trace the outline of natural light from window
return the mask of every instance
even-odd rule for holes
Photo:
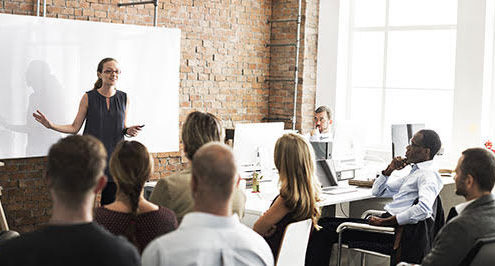
[[[348,21],[346,27],[341,26],[339,36],[346,38],[345,49],[339,49],[339,57],[347,59],[339,62],[340,74],[337,79],[343,79],[337,84],[343,84],[345,93],[336,98],[338,103],[345,103],[345,118],[359,123],[366,129],[365,144],[368,148],[389,149],[391,124],[412,123],[424,123],[427,127],[438,131],[445,143],[451,140],[456,44],[457,1],[447,0],[354,0],[340,7],[347,11]]]

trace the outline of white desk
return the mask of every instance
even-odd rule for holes
[[[248,214],[260,216],[269,208],[271,203],[278,193],[278,191],[274,193],[251,193],[249,189],[246,193],[247,198],[245,208],[245,213]],[[321,207],[325,206],[367,199],[376,197],[372,195],[370,188],[364,188],[356,187],[357,191],[356,191],[334,195],[326,194],[321,194],[322,201],[318,203]]]
[[[261,185],[261,193],[252,193],[250,189],[245,191],[246,196],[245,213],[244,217],[240,220],[246,225],[252,227],[256,221],[270,206],[274,198],[278,195],[279,191],[273,187],[273,184],[265,183]],[[371,188],[366,188],[356,187],[356,191],[334,195],[326,194],[322,193],[320,196],[322,200],[318,203],[321,207],[362,200],[367,199],[374,198],[371,192]],[[343,183],[347,183],[347,181],[342,181]]]
[[[278,189],[276,189],[276,184],[263,183],[261,187],[262,193],[251,193],[250,189],[245,191],[247,199],[245,206],[245,215],[242,219],[243,223],[251,227],[258,218],[269,208],[272,201],[278,194]],[[356,187],[357,191],[347,193],[337,194],[338,195],[321,194],[322,201],[318,204],[323,207],[327,206],[358,201],[375,198],[377,198],[371,194],[371,188]],[[441,177],[444,185],[452,184],[454,181],[452,177]]]

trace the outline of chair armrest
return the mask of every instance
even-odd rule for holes
[[[345,230],[347,229],[354,230],[365,231],[381,233],[390,234],[394,234],[395,232],[395,228],[393,227],[373,226],[373,225],[357,223],[349,222],[345,222],[343,223],[342,223],[337,227],[336,232],[339,234]]]
[[[369,217],[370,216],[380,216],[385,213],[386,213],[386,211],[380,210],[368,210],[364,212],[363,213],[361,216],[362,219],[365,219]]]
[[[395,266],[421,266],[418,264],[412,264],[404,262],[400,262]]]

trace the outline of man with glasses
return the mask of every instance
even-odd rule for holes
[[[332,123],[331,111],[329,107],[325,106],[320,106],[315,110],[314,123],[314,129],[310,132],[309,141],[327,141],[332,139],[330,130],[330,126]]]
[[[392,197],[394,200],[383,208],[392,215],[387,218],[372,217],[369,224],[381,226],[391,226],[407,224],[413,224],[431,217],[433,210],[433,203],[443,187],[443,183],[439,174],[433,163],[433,158],[437,153],[442,145],[438,134],[434,131],[425,129],[418,132],[414,135],[406,149],[406,158],[396,157],[375,181],[372,190],[373,195],[384,197]],[[393,171],[402,169],[410,164],[412,167],[411,172],[405,177],[389,179]],[[413,203],[417,200],[417,205]]]
[[[443,225],[443,210],[439,201],[436,205],[440,208],[434,207],[436,199],[443,187],[443,183],[432,160],[441,147],[441,141],[436,131],[424,129],[416,133],[411,140],[406,152],[406,158],[396,157],[375,181],[372,190],[373,196],[390,197],[394,199],[384,207],[386,213],[380,217],[372,217],[368,220],[351,218],[326,217],[318,220],[323,229],[313,234],[312,241],[308,247],[311,256],[317,257],[319,262],[313,265],[328,265],[331,248],[331,244],[337,242],[338,236],[335,230],[342,222],[349,222],[366,223],[377,226],[389,226],[408,225],[402,227],[399,239],[410,239],[414,241],[401,241],[401,251],[400,258],[405,261],[417,263],[429,252],[434,233]],[[351,243],[382,251],[388,251],[392,249],[395,241],[392,236],[368,232],[359,232],[355,234],[352,232],[344,236],[344,243]],[[389,178],[393,171],[402,169],[408,165],[412,165],[411,172],[406,176]],[[433,219],[434,211],[439,219]]]

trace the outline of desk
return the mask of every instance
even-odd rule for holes
[[[245,208],[245,215],[242,219],[243,223],[251,227],[256,221],[269,207],[274,198],[278,195],[278,191],[275,187],[274,184],[264,183],[261,188],[262,193],[251,193],[251,189],[245,191],[247,198]],[[378,197],[373,196],[371,192],[371,188],[366,188],[356,187],[357,191],[335,195],[321,194],[322,201],[318,204],[322,207],[344,203],[348,203],[360,201],[377,198]],[[452,177],[442,177],[442,179],[444,186],[455,183]],[[368,205],[365,209],[375,208]],[[378,198],[382,199],[384,198],[379,197]]]
[[[247,198],[245,208],[245,214],[248,214],[260,216],[269,208],[271,203],[275,197],[279,193],[251,193],[250,191],[246,191]],[[357,187],[357,191],[335,195],[325,194],[321,194],[322,201],[318,203],[321,207],[343,203],[367,199],[374,198],[371,192],[371,188],[363,188]]]
[[[245,191],[246,195],[245,216],[241,220],[245,225],[252,227],[258,218],[269,208],[272,201],[278,194],[278,188],[277,190],[272,187],[268,188],[268,184],[266,183],[261,186],[261,193],[253,193],[249,190]],[[362,200],[374,198],[376,197],[371,194],[371,188],[365,188],[357,187],[356,191],[334,195],[326,194],[320,194],[321,200],[318,205],[322,207]],[[343,181],[345,184],[347,181]]]

